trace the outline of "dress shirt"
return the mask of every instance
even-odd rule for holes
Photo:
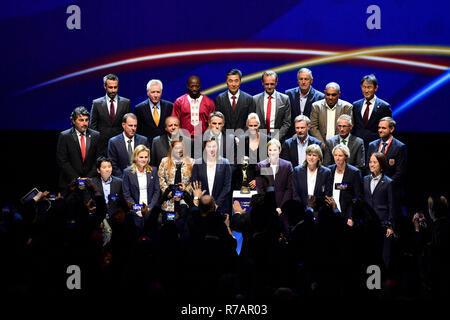
[[[376,98],[375,94],[374,97],[370,100],[369,111],[368,119],[370,119],[371,115],[372,114],[376,99]],[[367,100],[365,99],[363,103],[363,105],[361,111],[361,116],[364,120],[364,114],[367,107]]]
[[[108,114],[110,114],[110,110],[111,102],[109,101],[113,100],[114,104],[114,107],[115,115],[117,114],[118,100],[118,96],[117,93],[114,99],[112,99],[107,95],[106,94],[106,98]]]
[[[272,165],[271,163],[270,167],[271,166],[273,174],[274,181],[275,181],[275,177],[277,172],[277,167],[278,167],[277,163],[276,165]]]
[[[275,89],[273,93],[271,96],[271,105],[270,124],[270,132],[273,132],[275,128],[275,123],[276,103],[276,91]],[[267,92],[264,92],[264,117],[265,115],[264,122],[267,117],[267,108],[268,100],[269,94],[268,96]],[[269,128],[266,128],[268,135],[269,133]]]
[[[235,102],[237,106],[237,102],[239,98],[240,92],[240,90],[238,90],[234,96],[229,90],[228,93],[228,95],[230,102],[231,107],[233,105],[233,101],[232,97],[235,96],[236,97]]]
[[[152,117],[153,118],[154,107],[154,103],[149,99],[150,113],[151,111]],[[160,119],[161,115],[161,107],[160,102],[159,100],[157,104],[156,107],[157,105],[157,111]]]
[[[382,175],[381,174],[377,176],[372,178],[370,188],[371,186],[371,192],[373,195],[373,192],[380,180]]]
[[[327,124],[326,139],[328,139],[334,136],[335,135],[336,117],[336,105],[332,108],[331,108],[327,105],[326,104],[327,116]]]
[[[344,174],[339,174],[337,170],[338,169],[336,169],[334,177],[333,186],[333,197],[337,206],[337,207],[341,212],[341,207],[339,199],[340,199],[340,194],[341,190],[340,189],[336,189],[335,186],[336,183],[342,183],[343,177]]]
[[[87,150],[87,136],[86,131],[83,133],[82,133],[76,129],[75,130],[77,134],[79,145],[81,150],[81,135],[84,135],[85,139],[86,152]]]
[[[136,171],[139,187],[139,203],[142,204],[144,203],[148,205],[147,192],[147,172],[145,169],[143,173],[141,173],[137,168]]]
[[[207,171],[208,187],[209,195],[212,195],[213,188],[214,184],[216,168],[216,165],[212,167],[207,166]]]
[[[306,157],[306,149],[308,145],[308,139],[309,137],[307,136],[304,141],[304,143],[301,143],[300,139],[297,137],[297,142],[298,160],[298,164],[295,164],[294,167],[298,165],[302,165]]]
[[[200,95],[200,97],[196,99],[193,99],[188,93],[187,98],[190,104],[191,114],[191,125],[194,126],[198,125],[200,121],[200,106],[203,96],[204,95]]]
[[[339,140],[340,144],[343,144],[343,139],[345,139],[346,141],[345,145],[348,147],[348,145],[351,133],[350,135],[350,133],[344,138],[343,138],[340,136],[339,135]]]
[[[111,186],[112,178],[111,176],[110,176],[109,180],[105,182],[103,179],[104,178],[100,178],[102,182],[102,185],[105,201],[107,204],[109,200],[108,196],[110,195]]]
[[[128,140],[132,139],[131,144],[132,149],[134,152],[135,146],[135,136],[131,137],[133,138],[129,138],[125,135],[124,131],[123,133],[125,144],[125,148],[128,152]]]
[[[315,186],[316,182],[318,169],[316,167],[316,169],[312,174],[309,169],[310,168],[305,168],[307,169],[307,173],[308,195],[310,196],[314,195]]]
[[[307,98],[310,92],[311,86],[309,90],[309,91],[303,96],[299,87],[299,92],[300,108],[300,114],[303,115],[304,110],[307,100]]]

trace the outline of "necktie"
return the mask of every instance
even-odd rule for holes
[[[346,145],[346,140],[345,137],[342,141],[343,144]]]
[[[115,115],[114,104],[114,100],[111,99],[110,102],[110,115],[111,123],[114,123]]]
[[[234,112],[236,105],[236,96],[232,96],[233,101],[232,104],[232,108]]]
[[[157,109],[157,105],[154,105],[153,118],[156,125],[157,127],[159,124],[160,119]]]
[[[267,132],[269,135],[270,131],[270,126],[271,110],[271,96],[268,96],[267,110],[266,119],[266,126]]]
[[[370,109],[369,107],[371,103],[367,99],[366,103],[367,105],[364,113],[363,120],[365,124],[366,125],[367,125],[369,117],[369,113]]]
[[[383,146],[381,150],[381,153],[385,154],[387,143],[385,142],[383,142]]]
[[[86,148],[84,134],[80,134],[81,153],[83,162],[85,161],[86,152]]]
[[[127,149],[129,157],[129,162],[131,165],[132,154],[133,152],[131,144],[132,140],[130,139],[128,140],[127,141],[128,145]]]

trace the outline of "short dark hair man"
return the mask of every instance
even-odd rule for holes
[[[99,132],[88,128],[89,122],[89,112],[85,107],[81,106],[74,109],[70,116],[72,127],[60,133],[58,140],[56,151],[56,160],[60,171],[58,183],[60,190],[65,190],[69,183],[78,178],[92,177],[96,175],[96,160],[99,155],[99,140],[100,136]]]
[[[106,92],[105,96],[95,99],[92,103],[90,127],[100,133],[99,152],[102,156],[107,154],[107,147],[109,139],[118,134],[122,131],[121,121],[124,115],[131,112],[130,100],[126,98],[121,97],[117,94],[119,81],[118,77],[113,74],[108,74],[103,79],[104,88]]]
[[[150,145],[155,137],[164,133],[166,118],[171,115],[173,108],[173,103],[165,100],[161,99],[163,89],[163,85],[161,81],[156,79],[153,79],[148,82],[146,87],[148,98],[137,105],[135,107],[134,113],[136,114],[138,121],[137,133],[147,137]]]
[[[375,93],[378,89],[378,83],[375,75],[371,74],[363,77],[361,81],[361,88],[364,98],[360,100],[353,102],[353,111],[354,123],[353,134],[363,139],[365,148],[367,150],[369,143],[377,139],[378,137],[378,125],[380,120],[385,117],[392,117],[392,111],[389,103],[377,97]]]
[[[240,89],[242,74],[240,70],[236,69],[230,69],[226,75],[226,83],[228,90],[215,97],[215,109],[223,114],[225,118],[225,129],[239,129],[246,130],[246,122],[248,114],[254,112],[255,108],[252,96]]]
[[[122,123],[123,132],[111,138],[108,144],[108,156],[111,160],[113,168],[113,176],[122,177],[124,169],[130,165],[131,165],[131,157],[135,148],[139,145],[145,145],[146,147],[150,147],[147,137],[136,134],[138,123],[137,117],[132,113],[128,113],[123,116]]]

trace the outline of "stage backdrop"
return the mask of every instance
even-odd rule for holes
[[[105,94],[102,79],[105,74],[116,73],[119,77],[119,94],[131,99],[133,106],[146,99],[145,85],[153,77],[164,83],[163,98],[172,101],[186,92],[185,84],[188,76],[195,74],[201,78],[203,91],[212,98],[224,89],[225,72],[231,68],[240,68],[246,77],[241,88],[251,94],[262,92],[260,75],[263,70],[272,69],[280,72],[277,90],[282,91],[296,86],[296,71],[303,66],[311,68],[314,76],[313,86],[322,91],[328,82],[335,81],[341,85],[342,99],[352,102],[361,98],[360,80],[365,74],[374,73],[380,82],[377,96],[390,102],[398,125],[397,130],[405,132],[450,132],[449,73],[450,36],[449,1],[394,0],[390,1],[352,1],[338,0],[276,1],[270,0],[248,1],[120,1],[116,0],[102,1],[38,1],[25,0],[4,2],[0,11],[1,55],[1,84],[0,107],[5,121],[0,122],[0,129],[39,130],[62,130],[70,126],[69,115],[75,106],[85,105],[90,111],[92,100]]]

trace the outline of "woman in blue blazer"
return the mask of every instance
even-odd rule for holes
[[[332,153],[335,164],[331,165],[328,167],[331,171],[331,191],[334,199],[339,209],[347,219],[347,223],[349,226],[353,226],[352,215],[352,200],[355,198],[360,198],[362,195],[362,181],[361,174],[358,168],[348,164],[347,160],[350,156],[350,150],[345,144],[338,144],[333,148]]]
[[[150,159],[150,151],[145,145],[138,145],[135,149],[132,156],[132,165],[124,170],[123,177],[123,183],[122,183],[124,199],[134,204],[146,204],[150,212],[158,202],[160,194],[160,188],[158,175],[156,167],[152,167],[149,165]]]
[[[306,207],[308,198],[311,196],[323,198],[326,196],[331,196],[331,170],[323,166],[322,167],[323,155],[320,146],[316,144],[311,144],[306,149],[306,159],[302,165],[295,166],[292,177],[292,187],[293,199],[302,202]],[[308,183],[309,180],[312,184]]]
[[[231,213],[231,201],[230,196],[232,172],[231,171],[231,167],[228,160],[219,156],[217,142],[213,136],[207,141],[205,142],[204,151],[204,157],[196,160],[193,167],[191,181],[193,182],[197,181],[201,183],[201,187],[205,192],[206,195],[212,195],[215,200],[217,206],[217,211],[221,213]]]

